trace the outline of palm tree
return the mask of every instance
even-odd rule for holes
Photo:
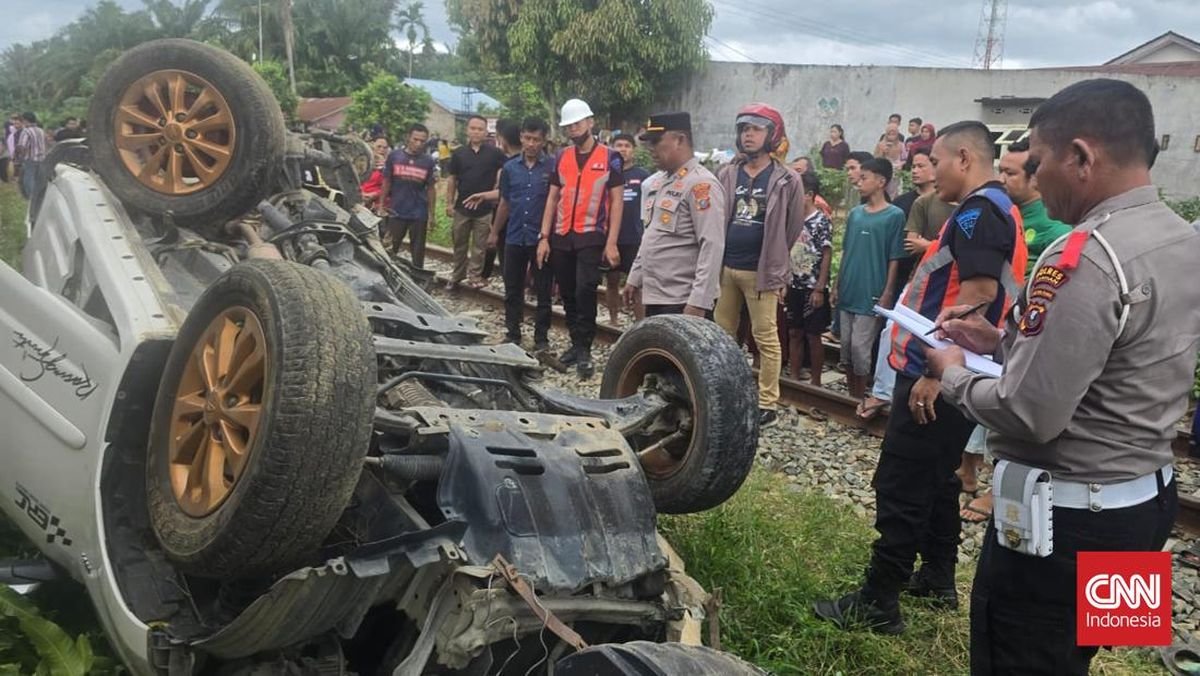
[[[208,7],[213,0],[183,0],[181,4],[177,5],[170,0],[142,0],[158,28],[160,35],[164,37],[194,37],[204,22]]]
[[[408,56],[408,78],[412,77],[414,55],[418,44],[424,44],[427,50],[432,47],[432,43],[429,29],[423,17],[423,2],[419,0],[410,1],[407,7],[397,10],[396,15],[396,29],[405,35],[409,43]],[[422,37],[418,42],[419,32]]]

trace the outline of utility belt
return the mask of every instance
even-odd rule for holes
[[[1031,556],[1046,557],[1053,553],[1053,508],[1058,507],[1068,509],[1086,509],[1094,512],[1131,507],[1157,497],[1162,489],[1172,481],[1174,474],[1172,465],[1168,464],[1156,471],[1128,481],[1112,484],[1087,483],[1052,479],[1048,471],[1002,459],[996,464],[993,481],[994,506],[993,519],[998,545]]]

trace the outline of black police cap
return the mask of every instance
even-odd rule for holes
[[[691,133],[691,121],[689,112],[670,112],[651,115],[646,125],[645,131],[639,136],[639,140],[646,141],[659,138],[666,132],[673,131]]]

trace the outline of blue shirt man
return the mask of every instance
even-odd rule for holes
[[[554,167],[552,159],[543,153],[530,163],[522,154],[508,161],[501,170],[499,185],[501,199],[508,202],[505,246],[537,246],[543,214],[549,190],[549,177]]]
[[[523,319],[524,293],[527,277],[531,275],[537,298],[534,333],[534,351],[549,350],[548,334],[551,317],[551,300],[552,274],[550,266],[539,267],[536,262],[542,224],[550,187],[551,176],[555,173],[556,162],[542,152],[549,129],[545,121],[532,118],[525,120],[520,133],[522,153],[505,163],[500,172],[498,184],[500,199],[489,242],[498,244],[500,225],[506,225],[503,261],[503,277],[505,289],[505,317],[507,340],[520,345]]]

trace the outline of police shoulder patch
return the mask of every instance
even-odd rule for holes
[[[1019,329],[1021,334],[1028,337],[1036,336],[1041,333],[1044,328],[1048,307],[1042,300],[1034,300],[1029,303],[1019,323]]]
[[[1069,275],[1059,267],[1051,265],[1043,265],[1034,273],[1032,286],[1037,287],[1042,286],[1056,289],[1060,287],[1069,280]]]
[[[963,211],[956,216],[955,220],[960,229],[968,239],[972,238],[975,230],[976,225],[982,213],[982,208],[976,208]]]

